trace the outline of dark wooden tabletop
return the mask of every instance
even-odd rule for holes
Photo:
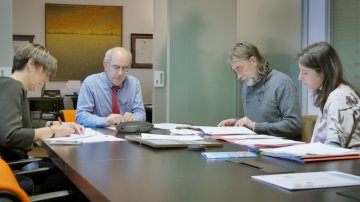
[[[133,142],[123,141],[115,142],[89,143],[78,146],[57,146],[44,144],[49,156],[55,163],[91,201],[124,201],[129,202],[136,201],[173,202],[196,201],[200,202],[217,201],[227,201],[262,202],[267,201],[286,202],[322,201],[327,202],[356,201],[337,194],[337,192],[352,190],[359,190],[360,186],[291,191],[253,180],[251,176],[268,174],[252,167],[233,163],[223,160],[209,160],[202,158],[199,151],[190,151],[186,149],[156,149]],[[257,160],[273,165],[289,169],[295,172],[326,171],[335,170],[360,176],[360,160],[348,160],[321,162],[303,164],[291,161],[259,156]],[[222,148],[211,149],[207,151],[238,151],[242,149],[239,145],[225,143]],[[124,136],[108,129],[101,130],[103,134],[113,134],[119,137]]]

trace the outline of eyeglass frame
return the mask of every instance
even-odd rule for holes
[[[120,70],[120,68],[123,72],[128,73],[130,68],[129,66],[122,66],[114,65],[110,64],[110,62],[106,60],[104,61],[110,66],[111,70],[113,70],[115,72],[119,72]]]

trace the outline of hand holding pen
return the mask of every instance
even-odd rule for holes
[[[55,137],[60,137],[67,136],[71,134],[84,134],[85,130],[84,126],[71,122],[67,122],[63,123],[59,116],[57,123],[56,121],[52,123],[53,127],[51,128],[53,129],[55,133]]]

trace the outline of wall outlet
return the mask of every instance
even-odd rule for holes
[[[164,71],[154,71],[154,87],[164,87]]]
[[[11,76],[11,67],[0,67],[0,76],[4,76],[8,77]]]

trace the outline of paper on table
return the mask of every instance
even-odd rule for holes
[[[195,128],[200,128],[205,134],[212,135],[224,135],[241,134],[257,134],[251,130],[247,128],[242,126],[236,127],[221,127],[203,126],[192,126]]]
[[[170,132],[171,135],[202,135],[202,132],[194,130],[188,129],[171,129]]]
[[[71,141],[75,141],[83,143],[90,143],[108,141],[125,141],[125,140],[121,138],[117,138],[111,135],[105,135],[90,128],[86,128],[85,131],[86,132],[82,135],[79,135],[73,134],[68,137],[49,138],[47,139],[50,143],[51,144],[53,142],[59,142],[64,141],[68,142]]]
[[[190,141],[203,140],[203,138],[199,136],[195,135],[178,135],[180,136],[172,135],[159,135],[146,133],[142,133],[141,135],[142,139],[149,140],[186,140]]]
[[[238,140],[253,139],[281,139],[282,137],[273,136],[267,135],[226,135],[222,136],[212,136],[213,139],[224,140],[230,142],[234,142]]]
[[[112,130],[117,130],[115,126],[108,126],[110,127],[105,127]]]
[[[356,154],[360,154],[360,151],[333,146],[320,143],[308,143],[310,144],[306,144],[291,146],[286,147],[271,149],[265,149],[262,151],[273,153],[279,153],[290,154],[303,157],[306,156],[312,155],[323,156],[345,155]]]
[[[154,124],[154,128],[165,129],[169,130],[176,129],[178,127],[190,127],[190,125],[184,124],[168,123],[156,123],[158,124]]]
[[[256,176],[252,176],[253,179],[262,181],[287,189],[292,190],[321,188],[334,187],[349,186],[360,185],[360,177],[353,175],[336,171],[326,171],[322,172],[314,172],[302,173],[280,174],[268,175]]]
[[[238,140],[234,141],[234,143],[247,146],[254,147],[263,147],[265,146],[270,147],[285,146],[297,144],[305,144],[305,142],[303,142],[291,140],[276,138],[278,139],[275,138],[271,139],[252,139]]]

